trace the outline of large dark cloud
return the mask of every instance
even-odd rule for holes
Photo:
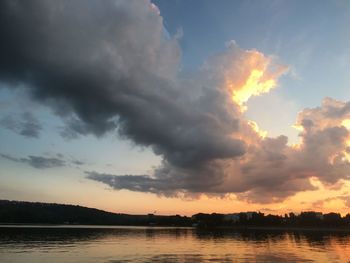
[[[197,105],[189,108],[189,102],[172,83],[177,70],[179,55],[179,51],[176,40],[164,39],[162,19],[148,1],[59,1],[33,1],[2,1],[0,8],[1,23],[0,30],[3,40],[0,45],[0,78],[14,86],[24,83],[35,99],[43,101],[54,107],[57,113],[67,118],[67,123],[72,131],[83,134],[92,133],[100,135],[118,126],[120,134],[131,139],[136,143],[153,147],[156,153],[164,155],[169,162],[181,165],[190,165],[215,158],[231,158],[244,154],[244,142],[229,138],[230,134],[238,129],[238,122],[233,118],[226,124],[224,117],[216,116],[197,101]],[[217,97],[221,94],[208,94],[203,97],[210,96]],[[74,136],[74,133],[65,132],[65,136]]]
[[[102,182],[118,190],[125,189],[162,194],[168,196],[180,196],[185,193],[190,196],[197,193],[207,193],[221,195],[228,193],[236,193],[239,198],[248,201],[261,203],[278,202],[301,191],[314,190],[318,188],[309,180],[314,177],[326,187],[332,188],[338,185],[341,181],[350,179],[350,152],[349,148],[350,140],[349,124],[343,120],[350,120],[350,110],[346,109],[348,104],[326,98],[321,107],[305,110],[299,113],[297,124],[301,129],[300,136],[302,141],[297,145],[291,146],[287,144],[288,140],[286,136],[280,136],[276,138],[261,138],[250,144],[246,152],[241,158],[232,160],[224,160],[208,164],[194,169],[174,167],[166,164],[155,170],[152,177],[142,175],[134,177],[129,175],[119,176],[94,172],[88,172],[88,178],[94,180]],[[342,112],[342,117],[335,118],[336,112]],[[329,104],[338,105],[330,111]]]
[[[299,116],[298,125],[304,127],[301,136],[303,143],[297,147],[290,147],[285,136],[274,138],[261,138],[255,125],[244,118],[243,109],[244,103],[252,96],[267,92],[276,85],[277,78],[282,74],[285,68],[275,64],[272,59],[255,50],[242,50],[233,42],[229,43],[225,51],[210,58],[197,73],[187,75],[179,73],[181,53],[176,38],[169,38],[164,32],[162,19],[156,7],[147,0],[124,1],[118,0],[95,1],[91,0],[62,1],[33,0],[29,1],[3,0],[0,5],[0,80],[12,88],[25,87],[32,98],[49,106],[65,121],[66,127],[62,129],[62,136],[69,138],[90,134],[101,136],[107,132],[116,130],[120,136],[132,140],[135,144],[151,147],[155,153],[162,156],[164,162],[150,175],[113,175],[90,172],[88,178],[102,182],[114,188],[163,194],[169,196],[206,193],[214,194],[237,193],[241,198],[262,202],[281,200],[299,191],[315,189],[308,179],[315,176],[325,183],[331,184],[348,177],[349,165],[344,152],[348,130],[341,125],[341,120],[347,116],[349,106],[329,99],[321,109],[308,109]],[[320,125],[326,119],[328,123]]]

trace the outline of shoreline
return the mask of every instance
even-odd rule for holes
[[[288,226],[220,226],[222,227],[204,228],[199,227],[198,229],[207,229],[207,230],[211,229],[216,230],[214,229],[223,230],[237,230],[241,231],[248,230],[253,230],[274,231],[295,232],[313,232],[311,231],[318,232],[345,232],[350,233],[350,226],[349,228],[339,227],[320,227]]]
[[[62,228],[73,229],[85,229],[83,228],[90,229],[103,229],[124,228],[124,229],[131,228],[140,228],[145,229],[143,228],[157,229],[168,228],[175,229],[193,229],[195,228],[190,226],[186,226],[156,225],[104,225],[98,224],[100,225],[86,224],[46,224],[20,223],[0,223],[0,229],[3,228],[59,228],[64,229]]]
[[[156,229],[169,228],[188,229],[208,231],[222,231],[226,230],[231,231],[270,231],[293,232],[338,232],[350,233],[350,228],[338,227],[319,227],[285,226],[229,226],[207,227],[180,226],[152,225],[102,225],[80,224],[39,224],[17,223],[0,223],[0,228],[66,228],[71,229],[78,228],[101,229],[108,228],[106,229],[121,228],[145,228]]]

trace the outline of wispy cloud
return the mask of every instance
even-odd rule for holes
[[[38,138],[42,129],[42,126],[39,121],[32,113],[28,112],[24,112],[19,116],[12,115],[8,115],[0,119],[0,126],[1,126],[16,133],[26,137],[34,138]]]
[[[62,167],[66,165],[65,161],[61,159],[55,158],[50,158],[39,156],[35,156],[29,155],[28,157],[24,158],[17,158],[10,155],[4,154],[0,154],[1,157],[8,160],[15,162],[28,164],[29,165],[35,168],[40,169],[53,168],[58,167]]]
[[[65,158],[64,155],[60,154],[56,154],[56,157],[47,157],[34,155],[30,155],[26,157],[15,157],[11,155],[2,153],[0,153],[0,157],[10,161],[27,164],[28,165],[34,168],[41,169],[53,168],[60,167],[69,166],[73,166],[78,167],[87,164],[83,161],[70,158]]]

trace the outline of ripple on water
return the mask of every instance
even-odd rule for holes
[[[291,232],[251,231],[230,231],[226,230],[214,231],[206,231],[194,229],[130,227],[98,228],[28,228],[22,227],[0,228],[0,246],[1,262],[72,262],[153,262],[157,263],[164,262],[350,262],[350,235],[342,233],[327,234],[314,232],[301,232],[295,233]]]

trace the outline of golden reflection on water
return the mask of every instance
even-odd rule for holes
[[[350,233],[292,232],[264,231],[231,231],[227,230],[215,231],[205,231],[189,228],[147,228],[141,227],[97,228],[0,228],[0,262],[7,262],[350,262]]]

